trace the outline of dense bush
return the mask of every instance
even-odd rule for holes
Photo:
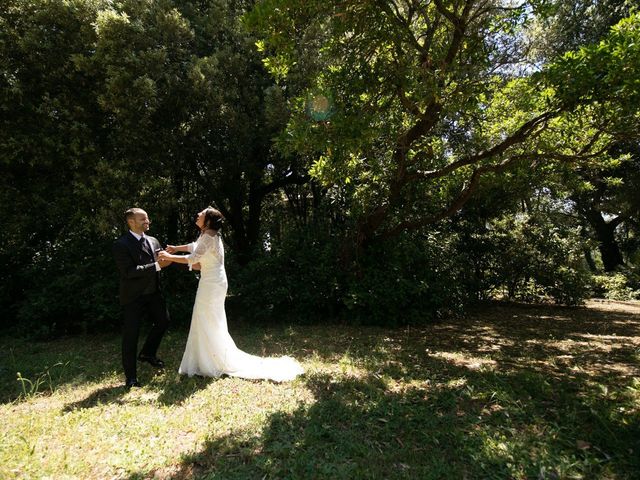
[[[427,234],[406,234],[389,241],[376,243],[359,253],[345,256],[345,237],[315,226],[291,228],[287,235],[271,242],[269,250],[257,252],[248,264],[239,265],[232,248],[227,247],[227,269],[230,285],[227,306],[230,319],[254,323],[280,321],[299,323],[335,321],[393,326],[419,323],[463,311],[465,305],[475,300],[502,298],[525,301],[551,300],[566,304],[578,304],[588,294],[614,299],[638,298],[639,280],[630,273],[591,277],[582,258],[582,240],[575,230],[555,225],[534,216],[520,214],[487,221],[480,227],[475,223],[461,221],[456,228]],[[71,238],[51,248],[13,272],[13,289],[22,293],[14,305],[14,313],[20,331],[31,334],[52,335],[91,331],[119,331],[121,315],[117,297],[118,277],[111,253],[112,238],[88,242]],[[176,267],[163,271],[164,292],[175,328],[189,324],[199,274]]]
[[[575,304],[590,292],[610,298],[636,298],[640,289],[638,277],[627,272],[595,278],[591,286],[583,257],[586,251],[593,270],[611,266],[594,260],[598,245],[621,251],[612,268],[640,263],[638,227],[640,168],[637,121],[637,15],[615,27],[604,41],[574,52],[548,71],[542,67],[536,77],[482,76],[520,49],[525,34],[503,16],[523,14],[487,8],[457,44],[461,54],[441,58],[450,68],[414,49],[421,22],[398,22],[372,1],[334,16],[335,5],[311,1],[309,7],[332,13],[322,28],[303,25],[315,16],[304,9],[258,9],[254,19],[262,40],[244,28],[253,22],[245,15],[257,2],[214,2],[66,1],[35,2],[12,0],[0,15],[0,58],[3,122],[0,137],[0,220],[4,237],[0,245],[0,327],[46,335],[119,329],[118,279],[110,248],[122,225],[121,211],[136,204],[149,210],[158,239],[192,238],[193,212],[212,202],[224,211],[228,222],[229,313],[250,322],[338,320],[385,325],[411,324],[459,311],[472,299],[502,298]],[[173,267],[162,274],[173,325],[188,325],[198,276]],[[440,7],[419,13],[436,15],[434,39],[457,39],[454,25]],[[324,121],[317,121],[314,88],[333,93]],[[350,25],[358,28],[357,50],[345,55],[343,38]],[[621,18],[622,9],[603,24],[602,33]],[[346,239],[356,237],[367,247],[357,251]],[[428,70],[434,78],[415,83]],[[448,50],[440,45],[431,52],[437,56]],[[290,26],[295,36],[281,35]],[[322,229],[309,219],[322,219]],[[402,231],[394,240],[380,240]]]
[[[348,318],[352,321],[360,323],[393,326],[421,323],[443,316],[460,312],[469,299],[464,285],[460,280],[462,273],[466,268],[465,258],[454,250],[454,246],[447,236],[439,233],[427,236],[406,235],[387,243],[376,245],[362,258],[356,275],[350,276],[342,299]]]
[[[38,255],[20,271],[14,273],[14,279],[23,286],[23,295],[18,305],[16,314],[18,330],[24,333],[42,335],[54,335],[101,330],[116,328],[119,317],[118,302],[117,277],[111,256],[111,242],[96,240],[84,243],[78,239],[70,238],[53,246],[45,253]]]
[[[121,331],[121,310],[118,298],[118,273],[111,252],[113,239],[95,239],[90,242],[79,240],[69,239],[50,249],[47,255],[41,255],[13,274],[14,282],[21,285],[22,295],[15,308],[17,332],[24,335],[45,337],[84,332]],[[168,304],[173,326],[188,325],[196,289],[196,279],[194,274],[173,266],[163,272],[163,289]]]
[[[232,254],[227,256],[227,271],[230,286],[227,306],[233,314],[250,322],[261,322],[285,319],[297,322],[317,321],[333,317],[338,309],[341,295],[342,273],[338,256],[338,240],[316,228],[311,228],[305,231],[298,230],[272,245],[268,251],[258,253],[250,263],[239,267]]]
[[[614,300],[635,300],[640,299],[640,279],[629,270],[608,274],[594,275],[591,280],[592,296],[600,298],[604,298]]]
[[[230,296],[227,303],[234,314],[253,322],[284,319],[295,322],[328,321],[338,320],[350,323],[394,326],[427,321],[442,315],[460,311],[467,297],[458,279],[464,266],[458,261],[462,258],[452,250],[452,244],[435,237],[406,236],[393,242],[374,245],[354,261],[346,263],[342,256],[342,245],[339,239],[310,228],[289,236],[243,268],[232,265],[228,269],[230,277]]]
[[[468,270],[467,284],[478,299],[494,297],[525,301],[538,301],[550,299],[558,303],[569,304],[579,304],[588,293],[590,273],[583,259],[583,240],[576,229],[551,223],[548,217],[538,217],[525,214],[511,215],[487,222],[482,228],[465,235],[459,249],[468,253],[469,263],[474,266]]]

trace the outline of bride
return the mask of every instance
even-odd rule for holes
[[[267,358],[251,355],[238,349],[228,331],[224,304],[228,285],[224,264],[224,249],[219,233],[224,217],[216,208],[208,207],[198,213],[196,224],[202,232],[197,241],[186,245],[174,246],[170,245],[158,254],[158,259],[188,264],[190,271],[194,264],[199,263],[201,274],[196,295],[186,347],[179,370],[181,374],[219,377],[223,374],[250,379],[268,379],[276,381],[290,380],[303,373],[303,369],[297,361],[291,357]],[[189,255],[176,255],[176,252],[185,252]]]

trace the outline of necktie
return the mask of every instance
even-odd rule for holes
[[[140,240],[141,246],[144,251],[150,255],[152,255],[151,248],[148,242],[147,241],[145,236],[142,236]]]

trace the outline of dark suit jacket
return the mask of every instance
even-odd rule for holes
[[[155,267],[156,254],[155,253],[156,249],[163,248],[156,238],[146,235],[146,237],[150,244],[153,252],[153,256],[151,256],[141,248],[140,243],[129,231],[114,243],[113,248],[113,253],[120,275],[120,286],[119,293],[121,305],[125,305],[134,301],[141,295],[155,284],[160,288],[160,276]]]

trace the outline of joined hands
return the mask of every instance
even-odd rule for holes
[[[175,246],[167,245],[166,250],[162,250],[158,252],[157,257],[159,265],[163,268],[169,265],[173,262],[176,261],[178,256],[172,254],[179,250]],[[194,263],[191,267],[192,270],[200,270],[200,263]],[[183,261],[178,263],[184,263]]]
[[[165,254],[164,250],[159,249],[161,250],[156,250],[157,262],[161,269],[163,269],[171,265],[172,263],[171,259],[166,258],[164,254]]]
[[[159,262],[166,262],[171,263],[172,261],[171,255],[172,251],[169,251],[169,247],[167,247],[167,250],[162,250],[158,252],[157,257]]]

